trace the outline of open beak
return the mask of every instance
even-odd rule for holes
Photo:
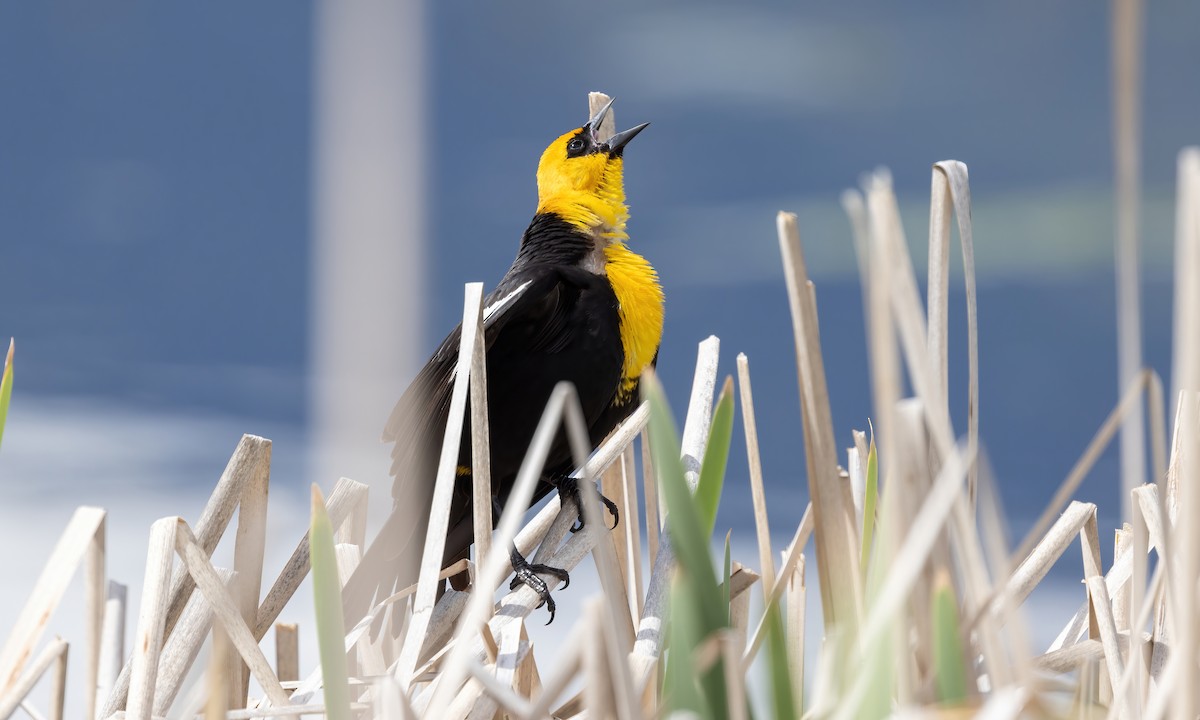
[[[613,157],[620,157],[623,151],[624,146],[646,127],[650,124],[644,123],[633,128],[615,134],[605,142],[599,144],[599,149],[608,153]],[[591,131],[592,138],[598,142],[599,138],[600,127],[611,108],[614,99],[611,99],[595,113],[584,127]]]
[[[591,117],[585,126],[591,133],[593,138],[598,141],[599,139],[600,126],[607,115],[615,99],[610,97],[610,100]]]
[[[603,146],[612,157],[621,157],[624,146],[650,124],[648,122],[636,126],[632,128],[615,134]]]

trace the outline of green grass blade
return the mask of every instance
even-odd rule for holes
[[[865,575],[868,566],[868,562],[870,558],[878,496],[878,462],[876,446],[872,435],[868,453],[863,505],[862,539],[861,546],[860,566]]]
[[[677,578],[673,583],[670,598],[670,613],[668,619],[668,650],[662,697],[666,706],[675,711],[688,711],[707,717],[711,717],[704,694],[701,690],[694,667],[694,651],[703,639],[702,621],[698,613],[698,605],[689,598],[687,592],[680,589],[680,582]]]
[[[711,537],[714,528],[726,470],[732,434],[734,408],[732,376],[727,376],[718,400],[714,413],[695,495],[696,500],[707,534]]]
[[[350,699],[346,658],[341,590],[332,529],[323,497],[317,485],[313,483],[311,527],[309,535],[315,610],[319,650],[323,678],[326,715],[330,720],[350,720]]]
[[[959,632],[959,616],[956,597],[948,574],[943,569],[936,577],[932,608],[934,645],[933,650],[938,701],[949,704],[958,704],[967,700],[969,691],[962,645]]]
[[[870,680],[867,684],[869,689],[856,716],[868,720],[875,720],[891,716],[896,676],[894,648],[898,637],[905,637],[906,627],[899,613],[892,620],[891,630],[880,634],[874,645],[865,650],[865,661],[861,667],[854,668],[854,672],[866,673]],[[868,608],[873,607],[878,599],[894,550],[888,543],[882,542],[873,555],[866,577],[866,597]],[[895,537],[889,532],[890,524],[896,520],[886,507],[880,515],[879,530],[882,538]],[[873,485],[871,478],[877,475],[876,450],[872,439],[868,465],[868,488]],[[847,652],[840,655],[843,663],[854,654],[847,646]],[[847,680],[840,691],[844,694],[853,683]],[[842,665],[843,676],[847,678],[850,668]],[[864,511],[864,527],[867,527],[867,517]],[[849,637],[842,637],[849,642]]]
[[[647,376],[642,379],[643,396],[650,404],[650,444],[660,487],[660,496],[668,511],[668,529],[678,566],[671,588],[667,667],[664,680],[664,692],[669,708],[690,710],[704,717],[722,717],[728,708],[723,663],[718,660],[701,676],[693,670],[694,656],[697,647],[720,629],[728,626],[728,604],[722,605],[723,591],[718,584],[710,548],[711,529],[707,530],[699,502],[689,491],[680,457],[680,444],[674,422],[661,387],[653,377]],[[698,683],[700,697],[690,695],[692,686]],[[688,704],[699,700],[699,706]]]
[[[792,691],[788,653],[783,620],[778,603],[774,602],[766,609],[767,617],[767,659],[773,717],[781,720],[800,717]]]
[[[663,499],[670,517],[668,524],[671,541],[681,570],[687,577],[691,589],[700,591],[698,601],[703,603],[705,611],[702,615],[706,624],[714,628],[720,627],[725,613],[720,606],[718,585],[709,548],[710,533],[705,533],[697,505],[688,489],[680,456],[680,444],[672,417],[664,395],[657,381],[648,378],[643,380],[642,387],[651,408],[651,415],[649,419],[651,448]]]
[[[867,651],[865,665],[860,671],[868,673],[874,679],[869,685],[869,689],[857,716],[865,720],[878,720],[889,717],[893,714],[892,699],[895,683],[895,674],[892,632],[881,633],[879,641]]]
[[[7,352],[2,375],[0,375],[0,441],[2,441],[4,428],[11,397],[13,378],[13,365],[14,341],[10,338],[10,344]]]

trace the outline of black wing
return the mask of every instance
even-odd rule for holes
[[[393,497],[398,501],[411,498],[409,478],[424,478],[418,485],[431,490],[447,421],[461,336],[461,323],[443,341],[398,401],[385,427],[382,438],[386,442],[394,442],[391,472],[394,478]],[[519,317],[523,325],[538,327],[531,348],[554,353],[562,349],[570,337],[568,317],[563,308],[563,279],[558,271],[548,266],[536,266],[518,270],[514,268],[485,299],[484,339],[485,351],[492,347],[508,322]]]

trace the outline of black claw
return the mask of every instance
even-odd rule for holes
[[[603,495],[599,495],[599,499],[606,507],[613,517],[614,521],[613,525],[608,529],[612,530],[616,528],[619,523],[619,510],[617,505],[610,499]]]
[[[550,614],[547,625],[554,621],[556,607],[548,586],[538,573],[549,575],[561,581],[564,589],[569,586],[570,580],[569,575],[566,570],[541,564],[530,563],[518,552],[514,544],[510,551],[510,556],[514,572],[514,577],[510,584],[510,590],[515,590],[519,585],[523,584],[531,588],[539,598],[538,608],[546,606]]]
[[[556,483],[561,497],[569,499],[573,502],[578,510],[578,516],[574,525],[570,528],[570,532],[576,533],[586,526],[577,478],[567,477],[558,480]],[[598,498],[613,517],[614,522],[610,529],[615,529],[619,523],[619,508],[612,500],[597,492]]]

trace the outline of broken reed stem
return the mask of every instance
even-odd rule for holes
[[[214,625],[212,632],[213,640],[210,653],[210,660],[206,678],[209,692],[205,710],[205,720],[220,720],[227,718],[230,677],[226,671],[226,659],[231,653],[230,641],[220,623]]]
[[[959,161],[947,160],[935,163],[933,173],[935,186],[939,185],[939,178],[944,178],[957,222],[962,256],[968,330],[968,403],[967,414],[968,432],[967,445],[977,457],[979,440],[979,352],[977,295],[970,188],[967,165]],[[967,485],[972,514],[976,500],[979,468],[977,458],[968,469]],[[940,396],[948,402],[944,410],[949,411],[947,374],[945,365],[939,365]],[[943,204],[946,197],[943,191],[941,212],[944,218],[943,223],[949,225],[949,209]],[[929,328],[932,349],[934,319],[931,293]],[[940,326],[941,342],[948,342],[948,331]],[[948,315],[938,315],[939,323],[947,322]],[[944,255],[948,254],[948,248],[939,252]],[[931,219],[934,213],[931,202]]]
[[[196,523],[195,530],[197,540],[207,554],[211,555],[227,528],[234,511],[239,505],[243,491],[253,475],[259,471],[265,454],[269,449],[269,441],[253,435],[243,435],[233,453]],[[165,617],[164,638],[169,637],[196,585],[182,566],[173,573]],[[123,666],[99,715],[106,718],[124,706],[131,687],[132,656]]]
[[[125,654],[124,644],[126,621],[126,608],[127,586],[109,580],[108,584],[103,623],[97,682],[95,694],[98,701],[107,699],[117,680],[124,662]]]
[[[648,556],[652,562],[658,555],[660,530],[662,526],[662,511],[658,502],[657,491],[657,478],[654,468],[650,446],[648,432],[642,429],[640,437],[640,443],[642,462],[643,491],[646,506],[645,517]]]
[[[1171,662],[1181,665],[1178,676],[1184,684],[1174,699],[1173,717],[1194,717],[1200,708],[1200,689],[1194,681],[1193,669],[1200,651],[1196,646],[1200,633],[1200,625],[1194,611],[1197,582],[1200,578],[1200,529],[1200,444],[1200,391],[1182,390],[1179,397],[1172,462],[1172,471],[1178,495],[1178,513],[1174,525],[1175,531],[1169,542],[1178,552],[1176,563],[1168,568],[1173,603],[1176,608],[1172,630]]]
[[[155,678],[157,677],[169,601],[169,587],[176,530],[181,518],[169,517],[156,521],[151,528],[139,615],[132,659],[126,711],[126,720],[149,720],[152,710]]]
[[[623,459],[606,470],[600,477],[601,493],[617,505],[620,522],[608,535],[616,566],[617,578],[620,582],[620,597],[628,608],[632,606],[630,590],[632,577],[632,570],[630,558],[626,549],[628,529],[632,524],[635,528],[640,518],[635,514],[630,517],[624,478],[624,464]]]
[[[1092,605],[1096,610],[1097,618],[1105,660],[1110,678],[1115,682],[1124,675],[1124,664],[1121,651],[1121,640],[1118,635],[1109,597],[1103,578],[1097,575],[1086,580],[1087,587],[1092,598]],[[1126,712],[1130,711],[1127,698],[1114,698],[1114,702],[1126,702]]]
[[[234,554],[234,571],[236,579],[232,590],[242,617],[248,627],[252,628],[256,625],[261,589],[262,567],[266,544],[266,519],[272,444],[269,440],[262,439],[260,452],[253,470],[249,475],[240,495]],[[246,666],[236,659],[231,670],[235,679],[230,688],[230,706],[236,710],[246,706],[249,679]],[[206,558],[212,552],[205,552]]]
[[[176,517],[177,522],[174,534],[174,550],[180,557],[185,567],[221,622],[226,633],[241,657],[272,703],[278,708],[290,705],[288,696],[279,685],[278,680],[258,645],[258,640],[238,610],[234,599],[226,589],[223,582],[186,523]],[[151,687],[154,681],[150,678]]]
[[[294,623],[277,623],[275,626],[276,672],[281,684],[299,679],[299,650],[298,625]]]
[[[211,555],[227,529],[234,511],[238,509],[248,486],[254,485],[265,464],[269,470],[270,454],[270,441],[257,436],[243,434],[214,490],[194,527],[197,540],[207,555]],[[194,589],[194,581],[182,568],[178,568],[172,579],[169,608],[166,617],[165,636],[169,636]]]
[[[212,605],[201,595],[194,595],[189,600],[172,635],[165,641],[160,659],[153,704],[153,715],[166,717],[179,690],[211,629],[213,616]],[[235,578],[236,572],[223,568],[215,568],[224,588],[233,589],[231,581]]]
[[[804,651],[805,643],[805,614],[807,599],[807,589],[805,577],[806,568],[804,555],[800,554],[794,569],[787,578],[787,604],[786,633],[789,667],[795,708],[803,708],[805,663]]]
[[[416,667],[436,598],[439,583],[437,576],[441,568],[449,520],[449,512],[454,488],[461,433],[456,431],[447,431],[444,435],[419,575],[418,588],[414,599],[413,612],[405,638],[395,676],[403,691],[407,691]],[[471,283],[466,286],[459,355],[455,370],[455,379],[447,418],[447,428],[461,428],[463,422],[473,357],[479,336],[478,328],[482,321],[482,283]]]
[[[796,215],[782,212],[777,215],[777,228],[791,310],[799,384],[809,491],[813,503],[817,560],[827,632],[838,626],[850,633],[858,625],[862,607],[862,591],[858,566],[858,544],[855,531],[856,523],[848,485],[838,476],[831,412],[820,343],[815,295],[804,263]]]
[[[1200,147],[1187,147],[1180,152],[1177,159],[1177,184],[1175,230],[1174,320],[1172,378],[1170,399],[1172,414],[1180,390],[1200,390],[1200,282],[1196,282],[1200,275]]]
[[[86,716],[89,720],[96,716],[97,690],[104,619],[106,608],[106,519],[102,518],[88,548],[84,568],[84,631],[86,640],[85,651],[84,699]],[[62,718],[61,698],[58,698],[57,712],[51,710],[51,716]],[[59,663],[65,663],[65,654]]]
[[[258,612],[254,633],[259,640],[266,635],[311,569],[311,549],[308,528],[297,543],[293,552],[263,600]],[[331,524],[336,534],[349,522],[359,507],[364,506],[368,495],[368,486],[346,478],[340,478],[334,487],[327,501],[327,509]]]
[[[641,535],[638,522],[640,518],[638,502],[638,481],[634,449],[631,443],[621,455],[622,488],[624,493],[624,507],[627,513],[632,513],[631,518],[624,524],[625,550],[628,566],[633,569],[629,588],[632,617],[640,617],[643,609],[643,567],[641,545]]]
[[[50,690],[50,709],[48,714],[49,720],[63,720],[64,714],[66,685],[68,665],[69,645],[65,645],[54,661],[54,673]],[[89,674],[93,671],[89,670]]]
[[[24,665],[32,655],[79,564],[84,560],[85,555],[104,533],[105,511],[99,508],[81,507],[76,510],[45,565],[0,654],[0,694],[7,692],[19,682]],[[93,597],[89,590],[89,602],[98,602],[98,597]],[[85,611],[90,616],[95,610],[89,606]],[[93,584],[94,579],[89,577],[88,587]]]
[[[745,354],[740,353],[737,357],[738,380],[749,471],[749,476],[755,520],[755,527],[764,592],[769,594],[775,583],[775,571],[770,543],[769,522],[766,506],[764,483],[759,450],[757,425],[755,415],[748,359]]]
[[[1013,554],[1010,563],[1014,568],[1022,562],[1063,507],[1073,495],[1105,449],[1120,426],[1121,419],[1139,406],[1136,402],[1149,381],[1152,372],[1147,370],[1126,388],[1120,400],[1093,437],[1089,444],[1059,487],[1050,503],[1046,506],[1039,518]]]
[[[946,175],[935,167],[932,173],[929,228],[927,301],[928,317],[928,349],[935,368],[935,377],[943,397],[948,397],[948,330],[949,240],[952,208],[949,184]]]
[[[471,362],[470,402],[471,420],[471,440],[472,504],[475,557],[477,561],[486,556],[490,545],[493,525],[492,508],[493,499],[491,483],[490,429],[487,400],[486,349],[484,330],[484,318],[481,316],[475,327],[475,336]]]
[[[7,718],[11,716],[49,668],[67,653],[68,646],[65,640],[56,636],[39,654],[20,677],[6,689],[0,699],[0,718]]]
[[[807,506],[793,538],[784,555],[779,577],[786,578],[792,573],[803,558],[803,550],[814,529],[813,512],[813,505],[811,501]],[[768,618],[765,613],[761,618],[743,657],[743,671],[748,670],[763,642],[767,631]],[[787,584],[782,582],[777,582],[769,594],[764,595],[764,608],[778,603]]]

